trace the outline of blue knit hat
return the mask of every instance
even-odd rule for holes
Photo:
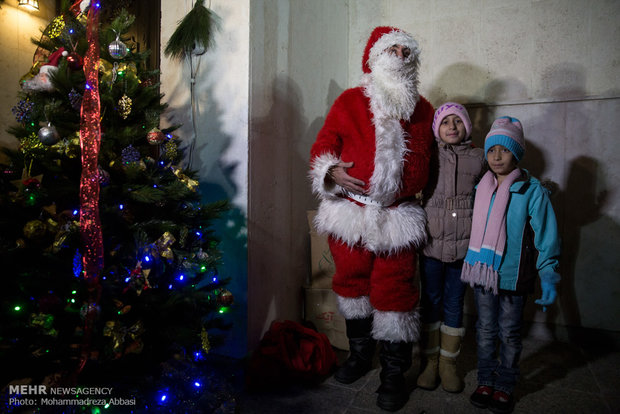
[[[523,158],[525,150],[525,142],[521,122],[516,118],[506,116],[498,118],[494,121],[489,132],[486,137],[484,146],[485,152],[485,159],[490,148],[496,145],[502,145],[512,152],[517,162],[518,162]]]

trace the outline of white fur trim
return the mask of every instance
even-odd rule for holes
[[[374,206],[360,206],[344,198],[336,198],[332,199],[323,199],[320,204],[314,222],[318,233],[327,233],[351,246],[361,242],[365,248],[375,253],[394,253],[405,248],[421,246],[426,240],[426,212],[415,202],[405,202],[395,207],[385,208]]]
[[[465,327],[458,328],[450,327],[442,323],[440,329],[441,333],[451,336],[457,336],[462,338],[465,334]],[[443,348],[440,349],[440,355],[450,358],[455,358],[459,356],[460,352],[460,347],[456,352],[451,352]]]
[[[392,342],[417,342],[420,337],[420,315],[417,309],[410,312],[401,312],[381,311],[375,310],[374,314],[372,336],[377,340],[382,340]]]
[[[372,67],[371,62],[379,56],[384,51],[388,48],[394,45],[402,45],[408,47],[411,51],[411,55],[404,61],[409,62],[417,59],[420,53],[420,49],[418,43],[414,40],[412,36],[405,32],[398,30],[394,30],[391,32],[386,34],[379,38],[371,48],[369,52],[368,62],[370,67]]]
[[[340,187],[334,183],[330,185],[325,181],[329,168],[339,163],[341,159],[330,153],[326,153],[314,158],[310,163],[311,169],[308,174],[312,184],[312,188],[313,192],[323,198],[328,197],[333,197],[340,191]]]
[[[399,121],[394,119],[375,119],[375,147],[374,170],[370,180],[370,191],[369,196],[385,205],[391,204],[395,199],[396,195],[400,189],[402,182],[402,174],[405,155],[407,151],[406,140],[405,142],[406,135]]]
[[[464,327],[458,328],[450,327],[442,323],[440,329],[442,333],[452,336],[456,336],[463,337],[465,336],[465,331],[466,331]]]
[[[344,297],[337,295],[337,301],[340,312],[345,319],[361,319],[370,317],[374,310],[371,304],[368,296],[364,296],[356,298]]]
[[[442,348],[440,350],[440,355],[441,355],[448,358],[455,358],[459,356],[460,352],[460,347],[459,350],[456,352],[450,352]]]

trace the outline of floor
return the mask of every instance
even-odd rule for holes
[[[603,333],[588,333],[574,336],[567,342],[525,335],[524,348],[521,360],[521,379],[515,392],[516,402],[514,413],[620,413],[620,353],[616,344]],[[375,368],[364,377],[351,385],[343,385],[334,380],[331,376],[317,386],[311,387],[292,383],[277,390],[244,392],[237,401],[238,412],[242,414],[295,413],[321,414],[386,413],[376,406],[376,390],[379,384],[379,363],[375,360]],[[412,390],[409,402],[398,413],[424,414],[445,413],[482,413],[491,411],[476,408],[469,403],[469,396],[476,387],[476,365],[474,332],[472,328],[465,336],[458,367],[465,381],[465,390],[459,394],[448,393],[439,388],[433,391],[427,391],[413,387],[419,368],[419,358],[414,354],[414,365],[406,374]],[[346,352],[338,352],[339,361],[346,358]]]

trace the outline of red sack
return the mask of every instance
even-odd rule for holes
[[[248,379],[249,385],[266,386],[280,383],[284,381],[299,380],[310,382],[316,382],[321,380],[330,373],[336,362],[336,355],[326,335],[313,330],[293,321],[274,321],[261,340],[257,349],[251,357],[248,373]]]

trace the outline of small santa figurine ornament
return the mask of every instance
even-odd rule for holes
[[[26,91],[53,91],[54,88],[51,82],[50,76],[54,74],[58,69],[59,60],[64,56],[68,55],[68,51],[65,51],[64,47],[60,47],[49,56],[47,63],[40,67],[39,73],[32,78],[23,82],[22,89]]]

